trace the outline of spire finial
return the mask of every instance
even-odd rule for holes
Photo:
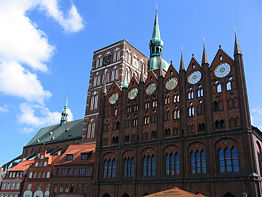
[[[238,41],[237,36],[236,26],[235,28],[234,26],[235,38],[234,53],[234,55],[242,54]]]
[[[209,64],[209,63],[206,51],[205,46],[205,38],[203,38],[203,50],[202,61],[202,65],[205,64]]]
[[[183,56],[183,47],[181,47],[181,54],[180,67],[179,71],[181,71],[185,70],[185,66]]]
[[[127,71],[125,74],[123,83],[122,88],[128,88],[127,79]]]

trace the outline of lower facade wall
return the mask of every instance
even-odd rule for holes
[[[181,189],[194,193],[201,193],[209,197],[224,197],[228,193],[229,193],[236,197],[240,197],[244,196],[243,193],[247,193],[247,197],[261,197],[260,192],[256,184],[260,184],[259,182],[247,181],[222,181],[220,182],[208,182],[176,183],[132,183],[120,184],[120,183],[112,185],[108,184],[102,184],[94,186],[93,194],[92,197],[142,197],[142,196],[170,189],[174,187],[178,187]]]

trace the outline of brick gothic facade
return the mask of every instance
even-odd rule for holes
[[[92,195],[98,197],[141,196],[177,186],[186,190],[194,192],[199,192],[211,197],[250,196],[261,196],[261,143],[262,135],[258,129],[251,126],[242,54],[236,37],[234,55],[233,59],[219,47],[216,55],[210,65],[204,47],[201,65],[193,56],[187,69],[185,67],[182,54],[179,72],[171,65],[165,71],[163,61],[155,63],[152,58],[162,58],[162,46],[158,24],[158,19],[156,15],[153,37],[150,43],[151,54],[148,65],[147,79],[133,77],[128,86],[122,69],[123,84],[115,82],[108,88],[104,87],[103,91],[98,92],[100,96],[97,116],[95,165],[94,169]],[[92,87],[92,75],[89,86]]]
[[[261,197],[262,149],[262,133],[256,128],[251,125],[242,55],[236,36],[233,58],[226,54],[220,46],[214,59],[209,63],[204,46],[201,64],[193,56],[186,70],[182,54],[179,72],[162,58],[163,42],[160,37],[158,18],[156,13],[153,36],[150,42],[150,55],[149,59],[127,42],[123,40],[94,52],[84,120],[78,120],[44,128],[24,147],[22,158],[30,159],[45,149],[48,154],[57,155],[62,159],[52,169],[52,177],[45,184],[51,184],[50,196],[75,196],[110,197],[131,197],[140,196],[169,189],[175,186],[195,193],[199,192],[210,197],[236,197],[240,196]],[[91,146],[95,141],[94,150],[88,161],[79,160],[81,151],[85,154],[85,150],[70,153],[72,147]],[[64,163],[63,158],[69,154],[74,155],[71,162]],[[77,173],[71,176],[73,167]]]

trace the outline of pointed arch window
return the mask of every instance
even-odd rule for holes
[[[166,155],[166,175],[178,175],[180,170],[179,169],[179,154],[177,153],[173,153],[173,152],[169,154],[168,152]]]
[[[115,71],[115,80],[118,80],[119,76],[119,70],[117,68]]]
[[[111,75],[111,81],[114,81],[115,79],[115,72],[116,71],[112,70]]]
[[[130,158],[129,156],[128,158],[124,158],[124,177],[133,177],[134,175],[134,158],[132,157]]]
[[[116,60],[119,61],[121,56],[120,53],[120,49],[117,49],[116,52]]]
[[[223,148],[225,149],[219,148],[218,153],[219,162],[220,170],[221,173],[228,172],[239,172],[239,166],[238,153],[236,147],[233,146],[231,149],[229,147]]]
[[[226,85],[227,91],[233,90],[232,89],[232,82],[230,81],[229,82],[228,81]]]
[[[206,174],[206,164],[205,151],[203,150],[198,150],[194,151],[191,151],[190,155],[191,159],[191,173],[194,174]]]
[[[144,156],[143,174],[145,176],[155,176],[156,162],[155,164],[156,160],[156,159],[154,155],[149,155],[147,156],[148,157]]]
[[[217,93],[221,93],[222,91],[222,89],[221,84],[217,84],[216,88],[217,92]]]
[[[195,110],[193,104],[194,103],[190,103],[190,107],[188,109],[188,115],[189,117],[193,117],[195,114]]]

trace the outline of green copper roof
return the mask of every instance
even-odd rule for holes
[[[153,45],[161,46],[162,47],[164,43],[163,42],[161,39],[160,32],[158,17],[157,8],[156,11],[154,25],[153,33],[152,38],[150,42],[150,46]]]
[[[41,128],[35,136],[30,140],[26,146],[29,146],[41,144],[48,144],[58,142],[71,140],[76,139],[80,139],[82,138],[82,134],[83,126],[84,119],[81,119],[73,121],[67,122],[61,125],[59,124],[43,128]]]
[[[166,62],[162,57],[158,56],[155,56],[149,59],[149,66],[150,70],[149,71],[158,69],[160,68],[160,64],[162,64],[164,70],[167,71],[170,65],[168,65],[170,64]]]
[[[128,88],[127,79],[127,73],[125,73],[124,79],[123,83],[122,88]]]

